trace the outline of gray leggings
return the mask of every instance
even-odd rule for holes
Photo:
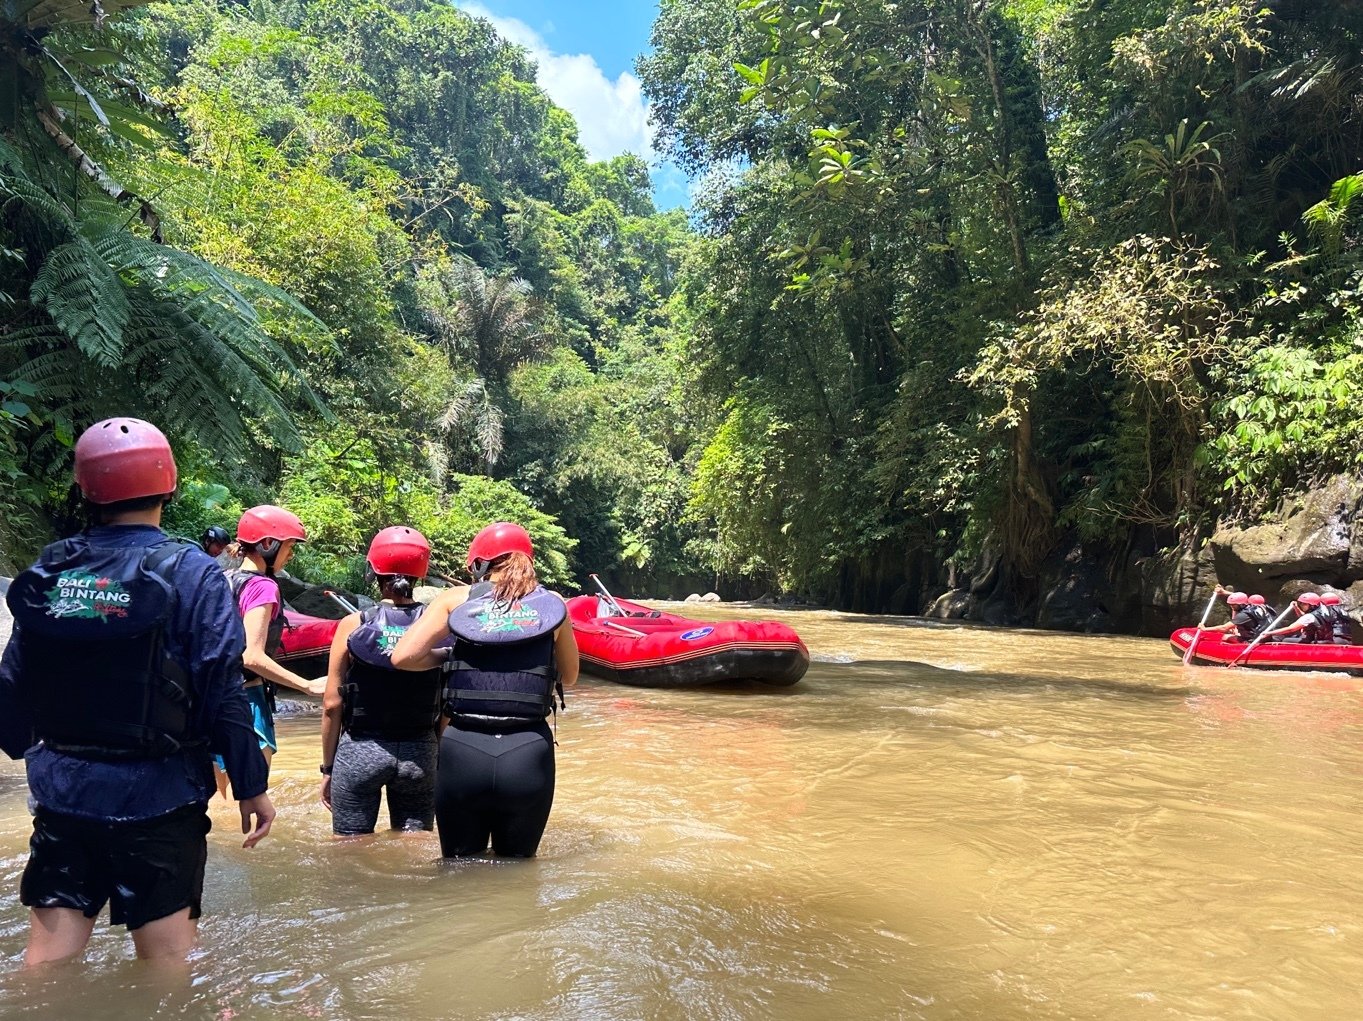
[[[435,781],[437,758],[437,738],[433,732],[429,737],[413,740],[352,739],[349,734],[342,734],[335,756],[332,777],[332,808],[333,832],[337,835],[355,835],[373,833],[379,814],[381,791],[386,787],[392,829],[408,831],[433,829]]]

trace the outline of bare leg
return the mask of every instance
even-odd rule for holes
[[[228,801],[233,800],[228,797],[228,777],[224,770],[218,768],[215,762],[214,768],[217,792],[223,799]],[[261,751],[268,769],[271,763],[274,752],[268,747],[263,747]]]
[[[138,958],[167,961],[183,960],[196,943],[198,921],[189,917],[191,908],[187,907],[173,914],[150,922],[131,932]]]
[[[30,910],[30,934],[24,957],[24,967],[29,968],[39,965],[69,958],[83,951],[91,936],[95,923],[95,918],[86,918],[80,910],[67,908],[39,908]]]

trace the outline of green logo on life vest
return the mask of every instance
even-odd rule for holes
[[[59,577],[48,596],[46,614],[54,618],[80,618],[91,619],[117,617],[127,617],[132,595],[116,580],[86,572],[70,572]]]
[[[406,626],[394,625],[384,625],[376,638],[376,644],[380,652],[391,659],[392,652],[407,629]]]
[[[517,603],[510,606],[503,604],[493,604],[489,609],[479,613],[476,617],[483,634],[504,633],[532,629],[538,626],[540,618],[538,613],[532,608]]]

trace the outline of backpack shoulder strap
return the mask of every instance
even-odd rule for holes
[[[172,571],[189,548],[189,544],[175,539],[170,539],[151,548],[143,560],[143,566],[169,584],[173,584]]]

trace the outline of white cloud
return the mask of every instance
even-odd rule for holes
[[[525,48],[538,65],[538,82],[555,103],[571,112],[578,123],[580,140],[593,160],[604,160],[625,152],[633,152],[653,162],[652,133],[639,79],[625,71],[612,82],[590,54],[569,55],[554,53],[539,33],[519,19],[497,16],[476,0],[457,0],[457,5],[465,12],[489,20],[503,38]]]

